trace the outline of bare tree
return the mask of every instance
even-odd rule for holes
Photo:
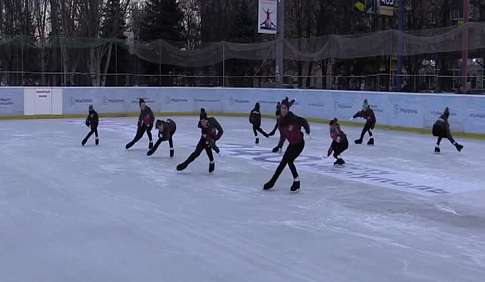
[[[179,4],[184,15],[183,17],[184,35],[187,49],[194,49],[200,44],[201,36],[201,17],[200,13],[201,5],[201,0],[180,0]]]

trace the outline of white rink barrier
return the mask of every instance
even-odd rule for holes
[[[43,87],[41,93],[53,93],[51,114],[86,114],[89,104],[93,104],[99,113],[133,113],[138,111],[138,98],[143,97],[151,108],[157,112],[185,113],[190,112],[198,112],[202,106],[211,112],[226,113],[248,113],[256,102],[260,102],[262,114],[274,115],[275,104],[287,96],[297,100],[292,111],[309,118],[330,119],[336,117],[342,120],[348,120],[361,108],[363,99],[367,99],[376,113],[378,124],[392,126],[415,128],[430,128],[446,106],[450,107],[451,114],[450,121],[453,131],[485,134],[485,96],[445,94],[427,94],[321,90],[275,89],[229,88],[93,88],[53,88],[48,91]],[[37,97],[31,93],[37,93],[35,88],[0,88],[0,115],[36,114],[32,110],[32,102],[28,96]],[[58,105],[59,96],[62,100],[62,105]]]

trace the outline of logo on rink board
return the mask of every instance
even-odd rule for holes
[[[9,106],[14,105],[14,103],[11,98],[6,98],[2,97],[1,99],[0,97],[0,106]]]
[[[418,110],[416,109],[406,108],[402,107],[397,104],[395,104],[393,105],[394,113],[396,115],[401,113],[404,114],[412,114],[416,115],[418,114]]]
[[[350,180],[383,187],[420,194],[429,195],[448,194],[450,192],[442,188],[426,184],[415,183],[410,180],[412,177],[396,172],[379,168],[379,169],[367,167],[360,165],[347,164],[344,168],[334,168],[330,162],[324,162],[321,158],[307,155],[301,155],[297,161],[298,168],[302,170],[346,180]],[[226,154],[234,157],[238,157],[256,162],[278,164],[283,156],[269,153],[267,148],[255,147],[251,147],[235,144],[225,144],[222,148]]]

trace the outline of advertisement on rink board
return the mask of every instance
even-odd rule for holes
[[[0,91],[0,115],[22,115],[24,112],[24,95],[23,97],[24,90],[19,88],[17,89],[12,89],[9,91]]]
[[[221,91],[215,91],[207,89],[200,89],[196,95],[192,95],[193,105],[192,111],[196,112],[200,111],[201,108],[205,108],[207,112],[225,112],[223,106],[223,99],[229,99],[231,95],[226,95]]]
[[[85,113],[90,105],[94,105],[97,111],[106,113],[121,112],[127,111],[125,104],[125,99],[126,91],[119,91],[116,93],[111,93],[101,88],[65,88],[63,92],[63,114],[72,114]]]
[[[464,114],[464,132],[470,132],[485,133],[485,99],[482,97],[472,97],[463,102],[467,110]]]

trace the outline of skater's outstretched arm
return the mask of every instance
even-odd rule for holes
[[[297,117],[298,124],[302,126],[304,129],[307,135],[311,134],[310,133],[310,128],[309,124],[306,119],[301,117]]]
[[[215,118],[211,118],[210,120],[211,126],[215,128],[217,131],[217,133],[215,137],[214,138],[215,141],[219,140],[222,136],[224,132],[222,127]]]
[[[279,126],[279,122],[277,118],[276,123],[274,129],[267,135],[272,136],[274,136],[276,132],[276,130],[277,130]]]
[[[338,142],[334,139],[331,143],[327,153],[327,157],[330,157],[334,151],[334,149],[336,145]]]
[[[354,113],[353,119],[358,118],[364,118],[363,112],[364,113],[363,111],[360,111],[358,112],[355,114]]]
[[[269,134],[264,131],[261,127],[256,128],[257,131],[261,133],[261,134],[267,138],[269,137]]]
[[[150,156],[154,154],[158,148],[160,144],[164,141],[166,141],[161,138],[159,138],[152,148],[153,149],[151,149],[147,152],[147,156]]]

